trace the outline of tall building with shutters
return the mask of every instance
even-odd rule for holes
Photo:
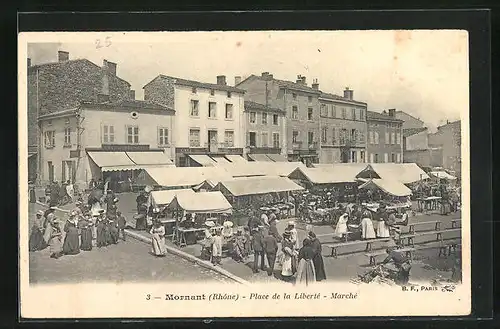
[[[384,111],[381,113],[371,111],[367,111],[367,130],[368,134],[367,145],[367,158],[369,163],[403,163],[403,121],[395,117],[395,109],[389,109],[388,111]]]

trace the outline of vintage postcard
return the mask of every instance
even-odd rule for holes
[[[161,318],[403,316],[469,315],[471,306],[469,163],[469,56],[467,31],[457,30],[356,31],[124,32],[116,33],[76,32],[19,33],[19,159],[20,315],[26,319],[65,318]]]

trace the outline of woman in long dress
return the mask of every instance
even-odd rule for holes
[[[156,219],[150,231],[150,233],[152,237],[151,244],[152,242],[152,247],[151,251],[155,256],[162,257],[166,255],[165,234],[165,228],[161,223],[161,221],[157,220]]]
[[[215,265],[221,264],[222,253],[223,239],[221,230],[218,230],[214,236],[213,238],[212,253],[212,263]]]
[[[79,239],[78,224],[76,216],[76,212],[72,211],[69,218],[66,222],[64,229],[66,233],[63,246],[63,251],[65,255],[74,255],[79,254],[80,250]]]
[[[115,218],[109,217],[108,216],[107,225],[107,239],[108,245],[115,244],[119,243],[118,242],[119,231],[118,230],[118,224]]]
[[[282,247],[282,259],[281,263],[282,265],[281,276],[284,281],[290,281],[296,271],[296,256],[294,248],[295,248],[295,244],[291,237],[291,233],[289,230],[285,230],[283,234]]]
[[[295,284],[298,285],[307,285],[311,284],[316,281],[316,275],[313,261],[314,253],[312,246],[311,240],[305,239],[303,242],[303,246],[300,250],[298,255],[299,265],[298,263],[297,274]]]
[[[50,257],[57,259],[63,255],[62,242],[62,234],[61,229],[59,223],[55,217],[55,216],[52,212],[48,217],[48,222],[47,224],[46,233],[49,237],[48,243],[50,248]]]
[[[103,212],[100,213],[102,214],[98,216],[96,222],[96,236],[97,234],[96,240],[96,244],[98,248],[104,247],[107,246],[107,241],[108,243],[106,232],[106,221],[107,221],[103,214]]]
[[[343,212],[338,221],[336,225],[334,234],[338,237],[342,237],[344,233],[348,232],[347,228],[348,216],[347,212]]]
[[[388,215],[385,209],[385,206],[382,206],[379,210],[377,216],[377,223],[376,236],[379,238],[386,238],[390,237],[390,232],[389,228],[386,223],[388,220]]]
[[[78,224],[78,228],[80,229],[80,233],[81,239],[80,249],[86,251],[91,251],[92,249],[92,228],[93,224],[90,218],[89,218],[82,216],[79,221]]]
[[[46,241],[44,240],[44,236],[42,232],[42,226],[43,211],[39,210],[36,214],[36,218],[34,219],[29,240],[29,251],[36,251],[46,249],[47,245]]]
[[[316,281],[319,281],[326,280],[326,274],[323,259],[321,254],[322,252],[322,247],[320,242],[317,238],[314,232],[310,231],[308,235],[308,237],[311,241],[311,246],[314,252],[313,261],[313,263],[316,275]]]
[[[372,216],[371,212],[367,209],[364,209],[363,213],[362,214],[361,226],[362,230],[362,239],[372,239],[376,238],[376,234],[374,228],[372,220]]]

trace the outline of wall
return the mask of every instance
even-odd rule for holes
[[[252,109],[250,108],[245,111],[244,116],[245,123],[246,129],[245,128],[246,134],[245,146],[249,146],[249,132],[257,132],[256,140],[257,148],[274,148],[273,143],[273,133],[278,133],[279,137],[280,145],[278,149],[280,154],[286,155],[286,148],[283,147],[286,137],[283,133],[283,126],[285,123],[285,117],[283,113],[281,113],[270,111],[263,111],[259,109]],[[262,139],[262,133],[267,131],[268,138],[267,143],[265,147]],[[250,113],[255,111],[256,115],[256,122],[251,124],[250,119]],[[263,113],[267,113],[267,124],[262,124],[262,119]],[[278,125],[273,125],[273,115],[278,115]]]
[[[385,162],[385,154],[388,154],[387,159],[389,160],[386,162],[393,162],[391,154],[395,154],[396,162],[398,157],[397,154],[400,154],[399,158],[401,163],[403,162],[402,145],[403,147],[402,125],[391,122],[387,122],[367,120],[367,125],[368,129],[367,140],[367,161],[371,162],[371,154],[378,154],[378,162],[381,163]],[[392,132],[400,134],[400,144],[386,144],[385,137],[386,132],[392,133]],[[370,143],[370,131],[379,133],[379,144]],[[399,126],[398,128],[390,127],[389,124]]]
[[[434,147],[443,147],[443,167],[447,169],[453,170],[459,172],[461,171],[461,132],[460,121],[452,123],[439,127],[438,126],[438,131],[434,134],[429,134],[429,146]]]
[[[397,111],[396,110],[395,115],[396,118],[404,121],[403,124],[403,129],[414,128],[420,128],[424,127],[424,122],[402,111]]]
[[[170,78],[166,77],[162,77],[158,76],[143,88],[144,90],[144,100],[149,101],[155,102],[162,105],[166,106],[170,108],[174,108],[174,80]]]
[[[427,130],[426,130],[419,133],[409,136],[405,138],[405,149],[409,151],[416,150],[424,150],[428,148],[429,147],[428,138],[428,134]]]
[[[443,156],[442,149],[428,149],[424,150],[419,150],[405,151],[404,156],[404,163],[415,163],[421,166],[430,167],[439,167],[443,166]]]
[[[206,89],[198,88],[196,94],[192,94],[192,88],[187,86],[177,86],[175,88],[175,108],[176,112],[175,123],[176,127],[175,138],[176,147],[184,148],[189,146],[189,134],[190,128],[200,128],[200,139],[201,147],[205,147],[208,142],[208,130],[213,129],[218,131],[218,143],[224,143],[224,131],[229,130],[234,131],[234,148],[243,148],[245,145],[245,137],[243,121],[244,101],[243,94],[232,92],[230,98],[228,98],[227,92],[215,90],[214,96],[210,96],[210,90]],[[199,117],[190,117],[191,105],[191,100],[199,100]],[[216,119],[208,118],[208,107],[209,102],[217,102]],[[225,104],[233,104],[233,119],[225,119]]]

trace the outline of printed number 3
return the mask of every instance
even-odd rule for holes
[[[111,38],[109,36],[105,38],[103,42],[101,39],[96,39],[95,44],[96,42],[96,48],[109,47],[111,44]]]
[[[151,295],[149,294],[146,295],[146,300],[150,300],[151,299]]]

